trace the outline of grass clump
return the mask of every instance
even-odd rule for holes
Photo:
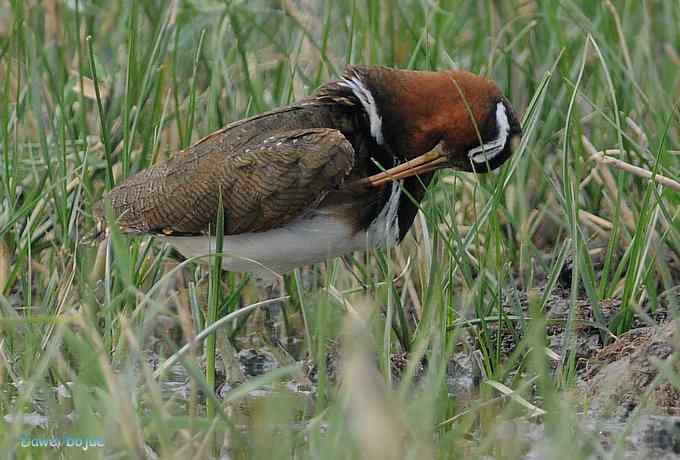
[[[19,458],[62,456],[198,458],[226,452],[237,458],[379,457],[391,452],[377,447],[388,442],[397,457],[520,458],[540,446],[549,458],[587,458],[591,455],[615,456],[658,391],[679,392],[675,349],[649,359],[653,379],[606,446],[598,436],[594,396],[578,387],[595,352],[584,347],[588,339],[601,348],[626,337],[625,332],[676,319],[680,287],[680,113],[677,99],[680,57],[680,10],[675,2],[556,2],[401,1],[275,2],[46,1],[34,6],[13,0],[0,5],[0,410],[0,446]],[[334,77],[349,63],[381,64],[416,69],[464,68],[493,78],[523,116],[524,135],[514,157],[499,172],[482,177],[449,171],[438,174],[407,241],[397,248],[334,260],[288,275],[280,297],[246,277],[206,269],[194,260],[177,262],[168,249],[149,237],[126,239],[114,230],[109,245],[85,242],[94,229],[92,206],[106,189],[229,122],[294,101]],[[25,440],[67,436],[101,440],[105,446],[90,449],[22,447]],[[248,363],[278,363],[254,373]],[[460,386],[461,374],[475,384]]]

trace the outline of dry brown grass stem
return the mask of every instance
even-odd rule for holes
[[[608,165],[646,179],[651,179],[663,186],[671,189],[680,192],[680,182],[665,176],[658,174],[654,174],[653,172],[638,166],[636,166],[619,159],[611,157],[604,152],[597,152],[591,153],[591,159],[595,160],[598,164]],[[584,146],[587,141],[584,137]]]
[[[635,133],[638,138],[640,146],[643,150],[647,150],[649,145],[648,139],[646,134],[642,128],[630,117],[626,117],[626,122],[630,129]]]
[[[592,229],[597,233],[606,238],[609,234],[613,227],[613,224],[609,221],[605,219],[584,210],[580,208],[579,213],[579,220],[585,225]]]
[[[10,263],[10,253],[9,248],[7,244],[4,239],[0,239],[0,295],[2,295],[8,280],[10,271],[9,269]]]
[[[623,221],[628,228],[634,231],[636,225],[636,219],[631,209],[625,201],[623,196],[619,196],[619,190],[617,186],[616,181],[611,171],[603,165],[598,164],[597,173],[600,180],[603,184],[610,195],[605,198],[608,200],[611,210],[615,211],[615,204],[618,200]],[[597,158],[600,154],[586,137],[582,135],[582,142],[585,150],[591,159]]]
[[[626,34],[623,30],[623,28],[620,17],[616,9],[611,0],[605,0],[605,6],[610,10],[615,22],[617,31],[619,38],[621,48],[625,63],[628,70],[631,78],[634,76],[633,68],[634,68],[627,43],[626,42]]]
[[[408,271],[405,277],[405,295],[408,295],[412,303],[419,320],[422,316],[423,308],[418,295],[418,292],[413,282],[411,271]],[[395,247],[395,253],[398,262],[401,267],[406,267],[410,265],[410,260],[406,260],[400,247]]]

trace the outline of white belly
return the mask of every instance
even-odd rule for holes
[[[307,217],[298,219],[283,227],[263,232],[224,236],[222,266],[225,271],[250,272],[269,278],[277,274],[287,273],[299,267],[320,262],[335,257],[380,246],[389,247],[395,244],[398,238],[397,211],[400,192],[400,186],[394,186],[388,203],[378,216],[366,230],[354,233],[350,225],[340,219],[330,212],[318,211]],[[170,236],[158,235],[159,240],[166,241],[186,257],[208,256],[215,251],[215,237],[203,236]],[[209,263],[209,257],[202,257],[201,262]]]

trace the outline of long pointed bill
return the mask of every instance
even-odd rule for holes
[[[445,165],[448,161],[438,144],[434,149],[427,153],[389,169],[368,177],[355,181],[354,184],[375,187],[381,186],[387,182],[399,180],[409,177],[433,171],[439,169]]]

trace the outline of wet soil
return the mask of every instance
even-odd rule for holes
[[[585,434],[582,448],[594,459],[613,454],[615,458],[680,458],[680,391],[671,383],[674,376],[680,375],[680,360],[673,356],[680,344],[676,324],[670,318],[669,310],[680,298],[665,303],[654,312],[638,310],[633,317],[633,328],[617,337],[605,332],[603,327],[621,308],[618,300],[602,301],[598,315],[586,299],[577,299],[571,339],[567,339],[570,307],[569,291],[558,286],[549,297],[544,314],[547,332],[546,347],[557,356],[564,356],[568,348],[575,352],[577,373],[573,390],[565,393],[565,401],[577,409],[580,430]],[[293,347],[298,354],[289,353],[281,343],[274,344],[255,340],[256,344],[242,343],[231,371],[226,364],[218,376],[219,384],[218,395],[222,397],[242,383],[280,367],[298,363],[301,369],[298,375],[279,385],[256,388],[235,408],[246,431],[249,413],[261,402],[275,394],[293,395],[302,412],[311,411],[315,400],[319,370],[316,363],[297,347]],[[446,367],[446,382],[450,395],[463,403],[472,401],[478,393],[485,371],[480,368],[474,334],[463,334],[467,351],[456,353]],[[498,436],[511,435],[513,443],[523,445],[521,459],[550,459],[546,443],[545,426],[540,417],[521,417],[498,425]],[[332,387],[340,378],[340,340],[329,340],[327,346],[325,366]],[[518,304],[525,315],[529,315],[531,299],[544,294],[540,291],[520,294],[506,304],[506,315],[516,314]],[[406,371],[409,355],[405,352],[392,354],[390,361],[392,382],[398,383]],[[502,355],[511,356],[516,347],[516,334],[506,327],[494,329],[502,338]],[[180,384],[172,383],[178,374],[169,374],[166,390],[186,395],[182,387],[188,385],[189,377],[184,375]],[[415,384],[427,372],[427,362],[424,358],[415,368]],[[181,365],[172,372],[183,372]]]
[[[540,313],[545,321],[547,334],[545,345],[557,359],[552,364],[559,368],[559,360],[569,349],[575,353],[577,373],[573,390],[565,394],[565,399],[578,412],[580,430],[586,434],[583,448],[594,458],[612,455],[616,458],[680,458],[680,392],[678,388],[680,338],[672,313],[680,303],[680,288],[668,296],[653,312],[640,308],[634,312],[632,328],[616,338],[603,328],[620,310],[620,302],[614,299],[603,301],[597,310],[583,296],[577,300],[573,318],[568,289],[558,286],[550,293],[544,312],[532,311],[532,303],[543,296],[542,290],[508,292],[504,314],[511,318],[519,313],[527,317]],[[237,403],[228,407],[237,427],[247,432],[253,415],[271,397],[284,397],[304,414],[314,413],[319,381],[318,363],[310,359],[302,338],[281,331],[281,309],[279,305],[266,314],[261,312],[248,319],[256,333],[237,336],[234,342],[224,341],[219,345],[217,369],[217,397],[225,399],[233,389],[278,368],[295,365],[300,369],[293,376],[275,384],[255,387]],[[445,378],[450,396],[463,404],[474,400],[486,373],[480,364],[478,344],[473,333],[465,333],[460,335],[465,344],[447,363]],[[542,417],[520,417],[500,423],[496,432],[499,439],[507,437],[520,446],[521,459],[550,459]],[[201,410],[203,395],[179,362],[165,373],[161,386],[164,398],[173,401],[178,414]],[[182,343],[182,327],[172,319],[161,318],[152,339],[146,345],[147,365],[156,370],[161,355],[166,356]],[[517,348],[517,320],[496,323],[489,328],[500,340],[502,356],[510,357]],[[328,340],[325,364],[331,388],[341,379],[339,340]],[[389,357],[392,382],[398,383],[406,371],[410,355],[403,351]],[[47,423],[44,408],[37,400],[33,411],[25,416],[24,422],[41,426]],[[427,371],[428,360],[424,359],[415,366],[414,380],[416,384]],[[302,430],[308,421],[301,415],[296,422]],[[60,398],[69,398],[67,392],[61,391]],[[10,394],[18,389],[4,388]],[[516,375],[510,373],[507,384]],[[300,320],[288,317],[289,323]]]

